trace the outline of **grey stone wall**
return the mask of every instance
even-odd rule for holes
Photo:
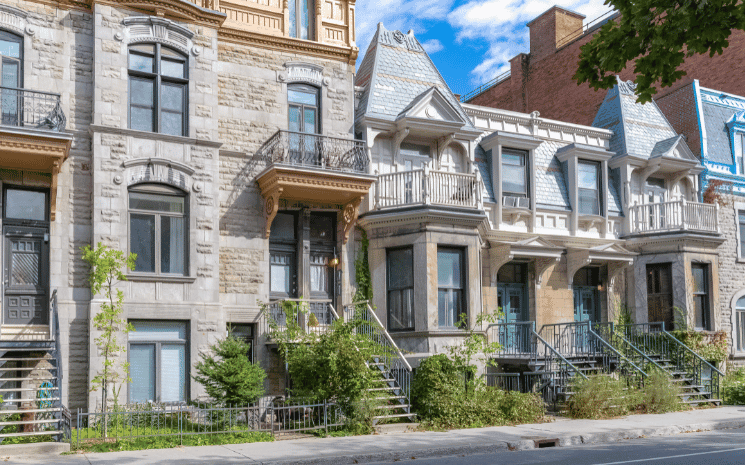
[[[734,196],[729,196],[724,199],[724,205],[720,206],[718,219],[721,232],[726,239],[724,243],[718,248],[719,256],[719,307],[721,311],[719,318],[719,327],[727,332],[729,344],[736,364],[741,365],[745,364],[745,353],[736,351],[733,328],[734,322],[734,308],[737,300],[745,294],[745,259],[739,257],[743,253],[738,246],[738,231],[737,214],[738,210],[745,210],[745,198]]]

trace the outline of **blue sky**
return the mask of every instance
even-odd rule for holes
[[[587,22],[609,11],[603,0],[357,0],[356,5],[357,44],[360,49],[360,62],[380,21],[390,30],[398,29],[406,32],[411,29],[428,52],[454,93],[463,94],[509,69],[508,60],[519,53],[529,51],[529,31],[525,24],[556,4],[586,16]]]

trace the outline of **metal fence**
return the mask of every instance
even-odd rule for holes
[[[31,90],[11,87],[0,87],[0,124],[8,126],[24,127],[59,132],[64,131],[66,124],[66,118],[61,107],[59,94]]]
[[[255,158],[268,164],[285,164],[361,173],[368,173],[369,159],[362,141],[351,139],[345,139],[315,134],[310,134],[281,130],[270,137],[259,149],[255,154]]]
[[[269,402],[241,405],[181,404],[138,404],[114,408],[107,412],[83,412],[78,408],[75,428],[69,437],[77,446],[88,441],[99,441],[103,439],[130,440],[141,438],[162,437],[178,438],[180,445],[186,436],[264,432],[277,436],[285,434],[300,433],[343,426],[345,419],[336,403],[327,401],[317,402],[300,399],[276,399]]]

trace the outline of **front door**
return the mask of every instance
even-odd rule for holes
[[[574,286],[574,303],[575,301],[574,318],[574,322],[582,322],[586,321],[595,322],[599,321],[597,309],[597,289],[589,286]]]
[[[657,264],[647,265],[646,273],[647,282],[648,322],[653,323],[664,322],[666,329],[672,329],[674,324],[672,289],[672,275],[670,262],[663,264]]]
[[[498,273],[498,305],[504,316],[502,322],[507,323],[526,322],[528,318],[526,283],[527,275],[527,263],[507,263],[501,267]],[[521,353],[527,351],[530,339],[527,333],[527,325],[507,325],[500,335],[500,344],[509,351]]]
[[[7,226],[3,228],[5,248],[4,271],[4,301],[3,324],[12,325],[43,325],[49,322],[47,309],[48,289],[48,272],[49,266],[48,231],[44,228]]]

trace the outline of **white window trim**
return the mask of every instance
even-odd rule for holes
[[[734,202],[734,218],[735,226],[736,248],[736,263],[745,263],[745,251],[741,250],[741,242],[739,222],[739,211],[745,211],[745,202]]]
[[[731,352],[734,355],[745,355],[745,350],[738,351],[736,348],[736,325],[737,321],[736,316],[736,307],[737,301],[745,295],[745,288],[744,288],[734,294],[731,300],[730,305],[730,319],[731,327],[730,336],[732,337]]]

